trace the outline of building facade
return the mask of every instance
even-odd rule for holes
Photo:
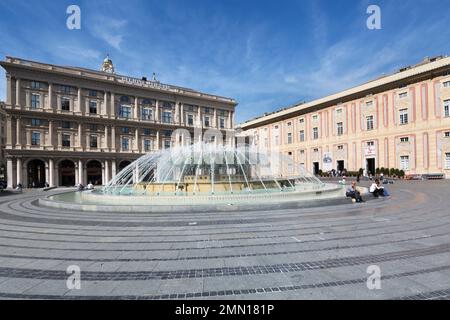
[[[394,74],[382,77],[351,89],[307,103],[301,104],[248,121],[240,126],[244,134],[259,148],[271,150],[276,149],[292,158],[296,164],[303,165],[312,172],[346,169],[350,171],[357,171],[361,168],[374,175],[376,168],[391,168],[402,169],[408,174],[443,174],[449,179],[450,172],[450,57],[427,58],[415,66],[403,68]]]
[[[6,116],[5,105],[3,101],[0,101],[0,180],[5,180],[6,176],[6,161],[5,154],[6,134]]]
[[[101,71],[53,65],[10,57],[0,63],[6,72],[5,130],[6,134],[5,151],[8,187],[13,189],[19,182],[25,187],[41,187],[47,183],[51,186],[72,186],[79,183],[105,184],[120,170],[145,153],[171,147],[175,143],[187,143],[182,135],[174,137],[173,132],[182,129],[189,133],[193,142],[201,138],[201,133],[213,128],[229,139],[229,143],[233,143],[234,112],[237,104],[234,99],[207,94],[184,88],[163,84],[156,80],[138,79],[114,74],[113,62],[108,57],[104,60]]]

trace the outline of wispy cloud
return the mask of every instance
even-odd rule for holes
[[[100,15],[96,15],[88,25],[88,27],[92,34],[96,37],[103,40],[112,47],[120,51],[121,49],[121,45],[124,39],[125,33],[124,35],[126,25],[128,24],[127,20],[116,19]]]

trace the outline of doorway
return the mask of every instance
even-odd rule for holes
[[[376,170],[375,162],[375,158],[370,158],[366,159],[366,164],[367,174],[369,175],[371,174],[372,176],[375,175],[375,168]]]
[[[41,160],[36,159],[29,162],[27,168],[28,183],[28,187],[33,188],[41,188],[45,186],[45,163]]]
[[[319,173],[319,162],[313,162],[313,173],[314,175],[318,175]]]
[[[345,162],[343,160],[339,160],[338,162],[337,160],[337,171],[343,172],[345,168]]]
[[[59,168],[60,166],[60,184],[61,186],[70,187],[75,185],[75,164],[71,161],[69,160],[65,160],[60,163]]]

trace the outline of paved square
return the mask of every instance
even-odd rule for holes
[[[450,201],[449,196],[450,180],[398,182],[390,187],[392,198],[375,200],[360,204],[345,204],[331,207],[244,212],[196,213],[145,213],[134,214],[59,211],[39,206],[37,199],[50,194],[33,190],[20,195],[0,195],[0,298],[79,299],[102,298],[127,299],[193,299],[197,298],[230,299],[450,299]],[[378,265],[381,271],[381,290],[369,290],[367,286],[367,266]],[[68,290],[66,283],[68,276],[66,269],[71,265],[79,266],[81,273],[81,290]]]

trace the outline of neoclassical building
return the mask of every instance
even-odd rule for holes
[[[377,167],[403,169],[408,174],[443,174],[450,179],[450,57],[441,57],[427,58],[419,64],[404,68],[395,73],[320,99],[286,108],[248,121],[239,126],[245,135],[259,148],[271,150],[276,149],[291,157],[295,163],[303,165],[312,172],[346,169],[352,171],[363,169],[374,174]]]
[[[5,127],[6,132],[5,151],[8,187],[12,188],[21,182],[25,187],[42,187],[46,182],[51,186],[72,186],[79,183],[105,184],[119,171],[142,154],[170,147],[176,142],[172,133],[178,129],[184,129],[189,132],[193,141],[200,139],[201,133],[213,127],[232,142],[235,108],[237,104],[234,99],[203,93],[193,90],[161,83],[155,79],[138,79],[115,74],[113,62],[107,56],[100,71],[74,67],[66,67],[9,57],[0,64],[6,71]]]

